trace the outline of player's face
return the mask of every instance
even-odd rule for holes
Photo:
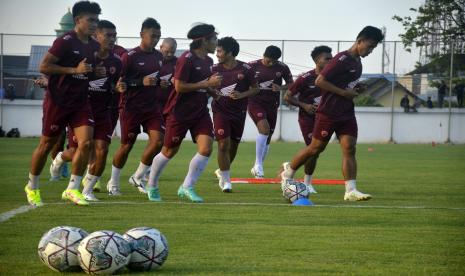
[[[145,47],[150,48],[150,49],[155,47],[159,41],[159,40],[161,36],[161,32],[159,29],[151,28],[147,28],[149,29],[144,29],[140,34],[142,41],[142,43]]]
[[[277,60],[272,58],[266,57],[264,56],[262,60],[263,65],[264,65],[268,67],[270,67],[277,63]]]
[[[104,28],[96,31],[96,39],[99,43],[101,48],[108,50],[109,50],[113,49],[116,41],[116,38],[117,34],[115,29],[110,29]]]
[[[205,39],[205,47],[208,53],[214,53],[217,46],[217,35],[214,35],[207,39]]]
[[[176,46],[171,44],[165,43],[163,43],[160,47],[160,51],[162,54],[165,60],[172,60],[175,55],[176,50]]]
[[[378,42],[372,39],[360,39],[358,42],[358,52],[361,57],[365,57],[369,55],[376,47],[378,43]]]
[[[317,57],[317,61],[316,59],[315,63],[320,69],[322,69],[330,62],[332,58],[332,54],[330,53],[322,53]]]
[[[99,18],[97,14],[83,14],[81,15],[76,17],[75,20],[76,27],[82,32],[87,35],[90,36],[94,34],[97,28]]]
[[[226,53],[226,52],[223,48],[223,47],[218,46],[216,49],[216,56],[218,60],[219,63],[224,63],[230,60],[232,56],[232,54],[230,53]]]

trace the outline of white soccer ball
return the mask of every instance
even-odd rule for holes
[[[123,236],[130,244],[132,249],[131,257],[128,266],[129,269],[139,271],[148,271],[157,269],[162,266],[168,257],[169,249],[167,240],[163,234],[157,229],[146,227],[138,227],[127,231]]]
[[[285,187],[284,188],[283,195],[285,199],[292,203],[293,202],[299,199],[304,198],[308,198],[309,196],[309,192],[306,185],[303,183],[292,180],[288,180]]]
[[[121,235],[112,231],[102,230],[90,234],[80,242],[78,249],[79,262],[82,269],[89,274],[112,274],[123,268],[128,264],[131,252],[129,244]]]
[[[60,272],[75,271],[80,271],[78,256],[77,255],[77,248],[79,244],[88,234],[87,232],[79,228],[67,226],[59,226],[50,230],[43,235],[38,246],[38,253],[40,258],[43,263],[53,270]]]

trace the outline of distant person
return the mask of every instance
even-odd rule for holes
[[[461,108],[463,107],[463,99],[464,95],[465,85],[464,83],[459,83],[461,84],[457,84],[454,89],[454,93],[455,93],[457,97],[458,107]]]
[[[6,98],[10,100],[11,101],[13,101],[15,99],[16,95],[16,89],[14,84],[10,83],[9,82],[6,92]]]
[[[407,113],[409,112],[409,101],[408,96],[406,93],[403,98],[402,98],[400,102],[400,106],[404,108],[404,112]]]
[[[444,80],[441,80],[441,83],[438,89],[438,107],[441,108],[443,107],[444,99],[448,88]]]
[[[427,98],[426,104],[427,108],[432,109],[433,107],[433,103],[430,96]]]

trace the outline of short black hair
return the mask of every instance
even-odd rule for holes
[[[268,58],[275,59],[273,60],[278,60],[281,56],[281,51],[279,47],[272,45],[270,45],[265,49],[264,56]]]
[[[101,14],[101,9],[98,3],[94,2],[84,1],[79,1],[73,5],[72,12],[73,17],[76,17],[86,13],[90,14],[94,14],[98,15]]]
[[[320,54],[325,53],[329,53],[329,55],[332,51],[333,50],[329,47],[325,45],[321,45],[314,48],[311,53],[311,56],[313,60],[317,60],[316,59]]]
[[[101,20],[98,22],[97,29],[101,29],[100,30],[105,28],[108,29],[116,29],[116,26],[111,22],[107,20]]]
[[[141,32],[146,29],[148,29],[152,28],[158,30],[162,29],[158,21],[153,18],[149,17],[143,21],[141,28]]]
[[[362,29],[362,30],[357,36],[357,40],[360,39],[371,39],[379,43],[380,42],[384,39],[384,36],[381,30],[381,29],[371,26],[367,26]]]
[[[202,41],[200,40],[203,38],[208,39],[213,36],[217,34],[213,25],[209,24],[202,23],[191,28],[187,34],[187,38],[195,40],[190,44],[190,49],[198,49],[201,45]]]
[[[218,41],[218,47],[222,47],[225,51],[226,53],[230,53],[235,57],[238,55],[240,47],[238,42],[232,37],[224,37],[219,40]]]

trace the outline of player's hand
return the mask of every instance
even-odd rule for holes
[[[281,91],[281,86],[274,83],[272,83],[272,91],[277,92]]]
[[[118,80],[118,81],[115,88],[117,92],[122,93],[123,93],[127,91],[127,86],[126,81],[125,83],[123,79],[121,76]]]
[[[231,92],[229,96],[231,98],[235,100],[241,99],[245,97],[244,94],[244,93],[239,92],[234,90],[234,91]]]
[[[46,88],[48,85],[48,79],[46,77],[42,76],[38,78],[39,79],[34,80],[34,85],[35,85],[41,88]]]
[[[208,87],[215,88],[221,86],[221,84],[223,77],[217,73],[216,73],[210,77],[207,81],[207,83]]]
[[[163,89],[167,89],[171,86],[171,82],[167,80],[160,80],[160,87]]]
[[[308,104],[303,104],[302,108],[309,114],[314,114],[316,111],[317,107],[316,105]]]
[[[88,73],[93,71],[92,66],[92,65],[86,62],[87,60],[87,58],[84,58],[78,65],[75,69],[75,73],[78,74],[83,74]]]
[[[357,93],[361,93],[365,91],[367,88],[367,87],[366,83],[361,83],[359,82],[354,88],[354,89]]]
[[[155,86],[157,81],[156,78],[156,77],[149,76],[145,76],[143,79],[143,85],[146,86]]]
[[[355,90],[350,89],[346,89],[344,94],[343,97],[344,97],[351,100],[359,95]]]
[[[106,76],[106,68],[104,67],[103,60],[101,63],[96,66],[94,72],[97,77],[102,78]]]

